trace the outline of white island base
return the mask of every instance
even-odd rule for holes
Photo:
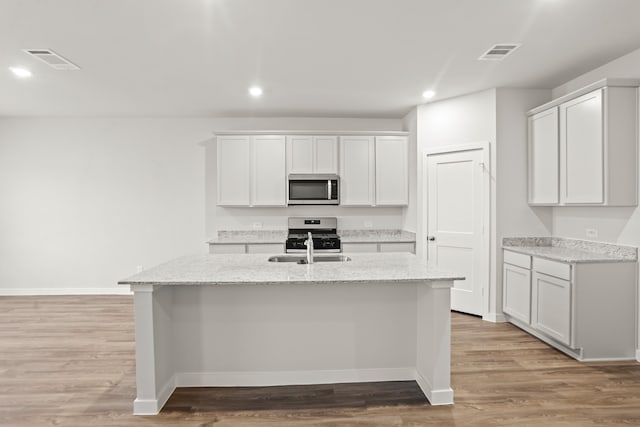
[[[431,404],[453,404],[453,392],[450,386],[450,326],[449,283],[431,282],[426,284],[286,285],[185,286],[133,285],[135,304],[137,397],[134,403],[134,413],[141,415],[157,414],[176,387],[213,386],[255,386],[405,380],[416,380]]]
[[[434,280],[416,280],[363,283],[287,283],[185,284],[120,282],[130,284],[134,293],[137,397],[134,402],[134,413],[140,415],[158,414],[176,387],[231,386],[260,386],[406,380],[415,380],[432,405],[453,404],[453,392],[450,386],[450,289],[454,280],[447,278]],[[311,272],[330,266],[296,266]]]

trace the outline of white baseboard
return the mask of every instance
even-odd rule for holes
[[[431,405],[448,405],[454,403],[453,396],[453,390],[450,388],[439,390],[434,390],[432,386],[427,379],[423,377],[420,373],[416,371],[415,379],[422,391],[425,395],[429,401]]]
[[[636,349],[636,361],[640,362],[640,349]]]
[[[133,294],[128,286],[119,286],[118,287],[100,288],[4,288],[0,288],[0,296],[36,296],[59,295],[133,295]]]
[[[158,394],[158,399],[143,399],[135,398],[133,406],[133,411],[134,415],[157,415],[176,388],[175,381],[175,375],[173,375],[162,388]]]
[[[483,316],[483,320],[495,323],[503,323],[508,321],[505,315],[501,313],[487,313],[487,314]]]
[[[416,371],[415,367],[402,367],[398,368],[360,369],[299,371],[222,372],[190,372],[176,373],[162,388],[158,394],[157,399],[144,399],[136,398],[133,405],[133,415],[157,415],[177,387],[223,387],[246,386],[269,386],[342,383],[388,381],[406,381],[415,380],[429,401],[431,405],[444,405],[453,404],[453,390],[449,388],[440,390],[434,390],[426,379]]]
[[[322,384],[362,382],[389,381],[415,380],[417,371],[412,367],[402,367],[400,368],[361,369],[331,370],[295,371],[243,372],[185,372],[176,374],[175,387],[208,387],[259,386]]]

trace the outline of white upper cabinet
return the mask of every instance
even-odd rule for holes
[[[341,189],[340,204],[347,206],[402,206],[408,204],[408,139],[404,136],[345,136],[340,138],[340,169]]]
[[[234,135],[232,136],[217,136],[217,204],[221,206],[249,206],[250,202],[251,170],[250,155],[251,136]]]
[[[315,173],[338,174],[338,136],[313,136],[313,146],[314,150],[313,155],[313,172]]]
[[[408,204],[408,141],[406,137],[400,136],[383,136],[375,138],[375,204],[379,206],[400,206]]]
[[[217,188],[218,192],[217,205],[222,206],[286,206],[286,179],[285,170],[286,160],[285,149],[286,145],[284,136],[268,135],[248,136],[244,135],[217,136]]]
[[[529,203],[533,205],[600,206],[637,206],[638,136],[637,132],[638,102],[638,81],[622,81],[604,80],[589,87],[532,110],[529,119]]]
[[[305,173],[338,173],[338,140],[337,136],[292,135],[287,137],[287,171],[292,174]]]
[[[529,117],[529,204],[557,204],[559,200],[559,165],[558,161],[559,149],[559,135],[558,106]]]
[[[286,206],[287,194],[287,175],[311,173],[322,174],[338,174],[340,178],[340,206],[408,206],[409,167],[408,158],[408,140],[405,132],[384,132],[368,134],[360,131],[347,131],[341,136],[321,132],[289,131],[248,131],[244,134],[227,131],[217,134],[217,206]]]
[[[252,141],[252,206],[286,206],[286,178],[285,169],[286,165],[285,161],[286,157],[285,150],[286,145],[284,136],[272,136],[266,135],[262,136],[253,136]]]
[[[313,152],[314,154],[312,136],[303,135],[301,136],[286,136],[287,166],[287,170],[289,174],[308,173],[313,173]]]
[[[560,133],[561,161],[560,166],[561,192],[561,201],[566,204],[583,203],[589,203],[600,204],[604,203],[604,183],[605,179],[604,162],[604,140],[603,129],[604,121],[602,99],[602,89],[600,89],[560,105],[560,115],[563,126]]]
[[[347,206],[374,206],[375,155],[374,137],[370,136],[346,136],[340,138],[340,204]]]

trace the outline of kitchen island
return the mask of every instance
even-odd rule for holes
[[[118,284],[129,285],[134,293],[137,397],[134,402],[134,414],[157,414],[176,387],[227,386],[254,386],[402,380],[416,380],[432,405],[453,404],[453,392],[450,386],[450,287],[462,276],[430,269],[411,254],[388,254],[352,254],[348,262],[321,262],[303,265],[289,262],[270,262],[265,254],[199,255],[181,257],[123,280]]]

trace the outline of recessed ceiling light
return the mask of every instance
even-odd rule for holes
[[[9,67],[13,74],[18,77],[23,78],[31,77],[32,73],[28,70],[24,68],[16,67]]]
[[[263,92],[262,88],[255,86],[250,88],[249,87],[249,92],[253,97],[257,97],[261,96]]]
[[[436,92],[432,90],[426,90],[422,95],[425,99],[429,99],[433,98],[436,94]]]

